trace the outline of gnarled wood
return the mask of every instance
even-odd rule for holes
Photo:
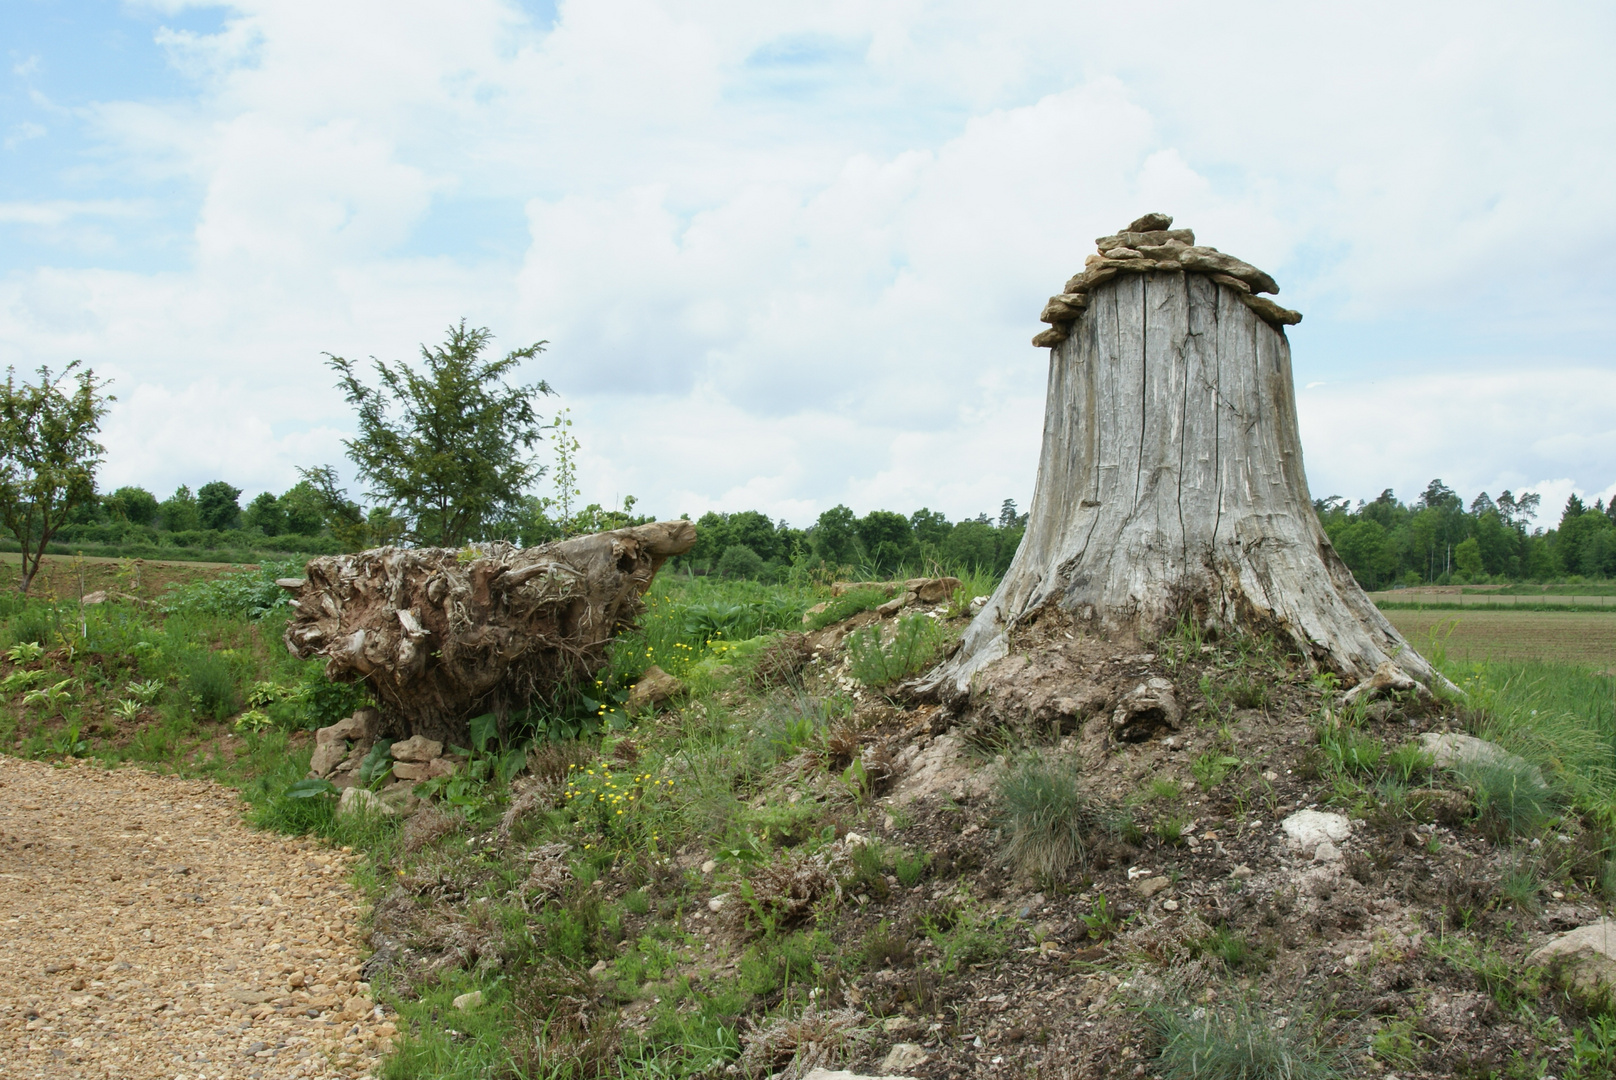
[[[337,681],[365,681],[381,705],[384,723],[397,734],[465,743],[467,718],[490,710],[503,717],[575,679],[590,677],[605,664],[610,639],[633,622],[654,576],[667,558],[689,551],[697,535],[692,523],[680,520],[603,532],[524,550],[508,543],[481,544],[464,550],[387,548],[310,560],[305,578],[281,583],[293,593],[296,615],[284,634],[287,647],[298,658],[327,657],[326,674]]]
[[[971,675],[1010,651],[1014,628],[1052,608],[1094,632],[1153,640],[1186,616],[1213,630],[1253,629],[1276,632],[1351,684],[1389,659],[1424,685],[1440,678],[1367,599],[1321,529],[1307,489],[1297,426],[1288,342],[1279,319],[1253,305],[1244,283],[1220,273],[1168,270],[1143,262],[1134,272],[1108,273],[1114,267],[1091,261],[1091,270],[1067,285],[1083,289],[1087,307],[1067,303],[1073,318],[1052,328],[1065,336],[1052,349],[1039,473],[1024,540],[1001,585],[968,629],[956,654],[926,677],[919,689],[953,699],[968,692]]]

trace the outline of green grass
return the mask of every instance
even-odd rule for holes
[[[1467,778],[1485,793],[1490,809],[1514,830],[1533,828],[1556,813],[1557,798],[1590,815],[1606,829],[1616,829],[1616,677],[1579,666],[1534,662],[1446,664],[1445,673],[1463,690],[1472,733],[1494,742],[1538,768],[1550,787],[1546,793],[1528,777],[1513,770],[1485,769],[1475,771]]]
[[[1165,1080],[1323,1080],[1346,1075],[1335,1055],[1319,1047],[1309,1034],[1314,1027],[1302,1017],[1295,1017],[1283,1028],[1274,1025],[1263,1010],[1261,1014],[1242,1003],[1229,1007],[1204,1007],[1195,1009],[1159,1007],[1151,1011],[1150,1018],[1160,1049],[1153,1068]]]

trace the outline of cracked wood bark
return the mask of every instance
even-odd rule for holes
[[[1004,580],[966,632],[958,651],[919,683],[920,692],[955,699],[968,693],[971,675],[1012,650],[1015,630],[1052,606],[1089,630],[1152,641],[1188,614],[1207,629],[1272,631],[1294,643],[1317,663],[1356,683],[1389,658],[1421,684],[1440,679],[1366,597],[1334,550],[1317,520],[1303,471],[1287,338],[1223,285],[1200,273],[1156,272],[1121,275],[1097,287],[1067,339],[1052,349],[1041,458],[1026,534]]]
[[[680,519],[579,537],[528,549],[497,542],[463,550],[387,548],[310,560],[304,579],[282,583],[293,593],[295,615],[283,636],[288,649],[299,658],[326,657],[326,675],[337,681],[363,681],[375,695],[390,733],[466,744],[468,718],[492,710],[503,720],[532,701],[546,699],[573,680],[592,677],[605,664],[610,640],[642,611],[641,599],[666,558],[689,551],[697,535],[692,523]]]

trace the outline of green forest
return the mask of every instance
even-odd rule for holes
[[[1314,501],[1326,533],[1361,585],[1372,590],[1402,586],[1596,580],[1616,576],[1616,503],[1587,505],[1575,494],[1568,499],[1554,528],[1530,528],[1541,501],[1536,494],[1513,495],[1508,489],[1495,499],[1482,491],[1467,506],[1456,492],[1437,479],[1411,504],[1400,502],[1389,488],[1371,502],[1360,501],[1355,508],[1338,496]]]

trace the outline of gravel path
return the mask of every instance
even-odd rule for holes
[[[132,767],[109,771],[82,763],[61,767],[0,757],[0,1076],[11,1080],[44,1077],[192,1080],[223,1078],[357,1077],[371,1070],[395,1030],[372,1004],[360,974],[359,896],[346,882],[349,855],[250,829],[240,822],[240,798],[219,784],[157,776]]]

